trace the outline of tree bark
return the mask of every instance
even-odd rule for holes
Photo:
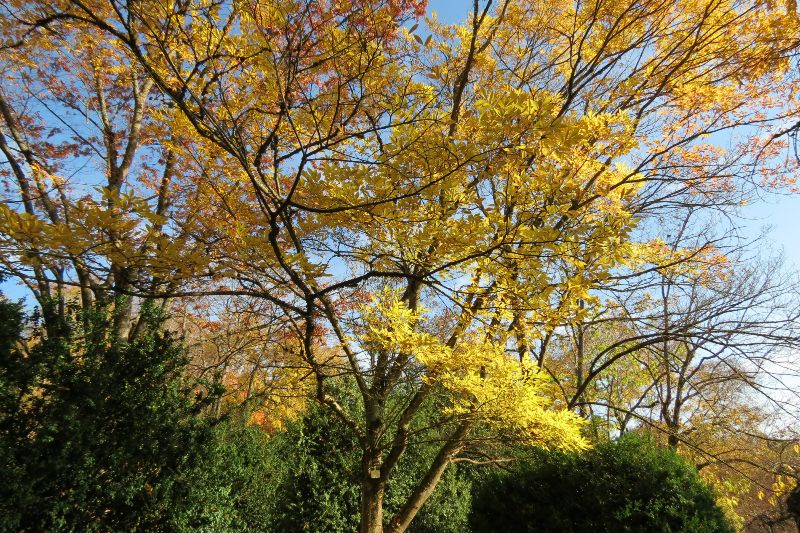
[[[373,479],[370,472],[374,466],[370,458],[365,454],[362,461],[361,504],[360,509],[361,520],[359,533],[383,533],[383,501],[385,489],[385,482],[382,478]]]
[[[388,529],[389,533],[401,533],[407,530],[411,522],[436,489],[442,475],[454,458],[463,448],[463,440],[471,425],[470,421],[464,421],[457,429],[437,455],[427,473],[406,503],[393,518]]]

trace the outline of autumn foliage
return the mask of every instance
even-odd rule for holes
[[[672,239],[659,233],[662,220],[684,210],[736,209],[753,189],[793,191],[795,162],[783,157],[785,123],[798,120],[798,88],[791,64],[800,24],[793,4],[763,0],[525,2],[475,1],[461,24],[448,25],[428,13],[425,0],[227,1],[6,0],[0,6],[2,88],[0,92],[3,203],[0,207],[0,269],[28,286],[43,311],[45,325],[55,327],[69,298],[110,311],[117,339],[137,339],[141,301],[152,300],[187,316],[180,327],[196,344],[200,372],[222,372],[234,403],[253,404],[253,421],[277,430],[311,399],[332,412],[360,444],[361,532],[406,531],[451,463],[482,460],[480,445],[503,438],[565,451],[587,447],[579,403],[590,383],[579,383],[571,400],[550,350],[566,330],[612,304],[613,294],[655,273],[711,283],[724,277],[726,254],[717,243]],[[447,430],[425,473],[393,516],[383,517],[383,497],[402,457],[413,447],[418,415],[433,397],[443,398],[435,423]],[[358,391],[355,401],[339,396],[334,379],[343,379]],[[197,300],[217,311],[191,313],[185,305]],[[267,420],[277,405],[286,407],[286,414]]]

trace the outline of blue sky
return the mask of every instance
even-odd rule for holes
[[[472,8],[472,3],[464,0],[429,0],[428,7],[429,12],[435,11],[440,21],[447,23],[454,23],[463,21]]]
[[[744,210],[743,229],[753,235],[757,234],[762,228],[771,227],[766,245],[772,248],[764,251],[771,255],[783,251],[788,264],[789,262],[795,271],[800,265],[800,194],[773,197],[753,204]]]

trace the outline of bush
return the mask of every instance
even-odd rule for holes
[[[213,520],[191,502],[195,491],[186,476],[199,467],[214,439],[212,425],[199,414],[205,403],[196,395],[197,385],[184,379],[186,358],[180,344],[160,329],[161,319],[153,312],[144,315],[145,333],[132,343],[111,340],[108,318],[99,312],[91,316],[74,314],[74,320],[62,326],[60,333],[47,338],[34,332],[31,339],[21,338],[27,322],[19,305],[0,299],[0,456],[4,483],[0,484],[0,531],[172,531],[188,516],[194,516],[193,527]]]
[[[711,490],[702,482],[694,468],[670,451],[658,449],[645,440],[631,435],[617,441],[600,445],[586,453],[533,452],[530,458],[510,470],[489,475],[476,487],[470,522],[475,533],[494,532],[663,532],[732,533],[733,529],[715,503]]]
[[[289,533],[323,531],[332,533],[357,531],[359,522],[359,488],[355,473],[358,463],[358,444],[344,427],[331,415],[319,407],[314,407],[301,419],[289,424],[286,431],[273,437],[270,442],[270,453],[275,482],[271,517],[264,530]]]
[[[194,467],[186,473],[188,491],[180,510],[171,516],[170,529],[189,532],[228,533],[237,533],[245,531],[267,531],[267,525],[271,518],[275,468],[271,460],[268,436],[260,428],[244,425],[242,420],[234,417],[215,426],[212,441],[206,445]]]
[[[160,328],[164,319],[154,312],[144,313],[143,334],[134,342],[116,342],[110,335],[110,318],[98,311],[89,316],[78,313],[49,338],[36,330],[35,320],[28,320],[20,305],[0,299],[0,473],[7,482],[0,485],[0,531],[157,531],[175,531],[219,533],[249,531],[302,531],[351,532],[359,527],[359,488],[355,474],[359,459],[358,444],[338,419],[316,406],[281,434],[270,437],[231,412],[225,420],[210,420],[202,412],[220,392],[214,384],[199,384],[186,378],[187,358],[181,344]],[[464,531],[471,487],[452,470],[411,528],[418,533]],[[414,448],[399,467],[404,474],[387,495],[387,514],[400,494],[409,491],[434,451]]]

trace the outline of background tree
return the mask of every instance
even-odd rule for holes
[[[665,256],[671,257],[679,249],[709,250],[679,262],[654,263],[653,269],[612,288],[608,302],[593,308],[590,316],[551,342],[547,365],[556,375],[569,404],[581,406],[593,420],[599,438],[639,429],[657,430],[664,438],[664,444],[678,450],[700,468],[706,480],[713,482],[730,513],[739,507],[741,516],[759,514],[752,509],[759,506],[758,492],[771,492],[772,478],[783,469],[778,450],[797,439],[792,421],[796,420],[794,393],[787,383],[797,371],[792,354],[798,344],[796,280],[786,273],[777,259],[766,262],[753,256],[752,245],[744,246],[729,236],[714,236],[721,229],[690,221],[700,216],[692,208],[673,231],[674,244]]]
[[[166,327],[181,334],[191,359],[190,366],[191,374],[201,379],[220,379],[226,391],[215,403],[213,410],[216,416],[235,411],[247,412],[251,420],[269,433],[282,429],[285,423],[305,411],[313,391],[309,367],[291,351],[297,340],[282,326],[280,315],[265,301],[251,298],[214,296],[185,298],[173,301],[171,318]]]
[[[3,204],[0,209],[2,272],[25,284],[40,306],[46,330],[52,333],[65,318],[65,305],[74,292],[85,310],[100,305],[114,311],[116,335],[121,339],[136,335],[137,294],[149,293],[161,282],[177,288],[194,267],[204,263],[204,244],[186,203],[197,193],[184,181],[194,170],[189,161],[179,161],[169,143],[176,141],[158,118],[159,97],[150,78],[122,51],[92,33],[73,26],[63,26],[58,33],[21,35],[22,28],[13,25],[14,15],[11,5],[3,4],[2,90],[0,94],[0,151],[2,155]]]

